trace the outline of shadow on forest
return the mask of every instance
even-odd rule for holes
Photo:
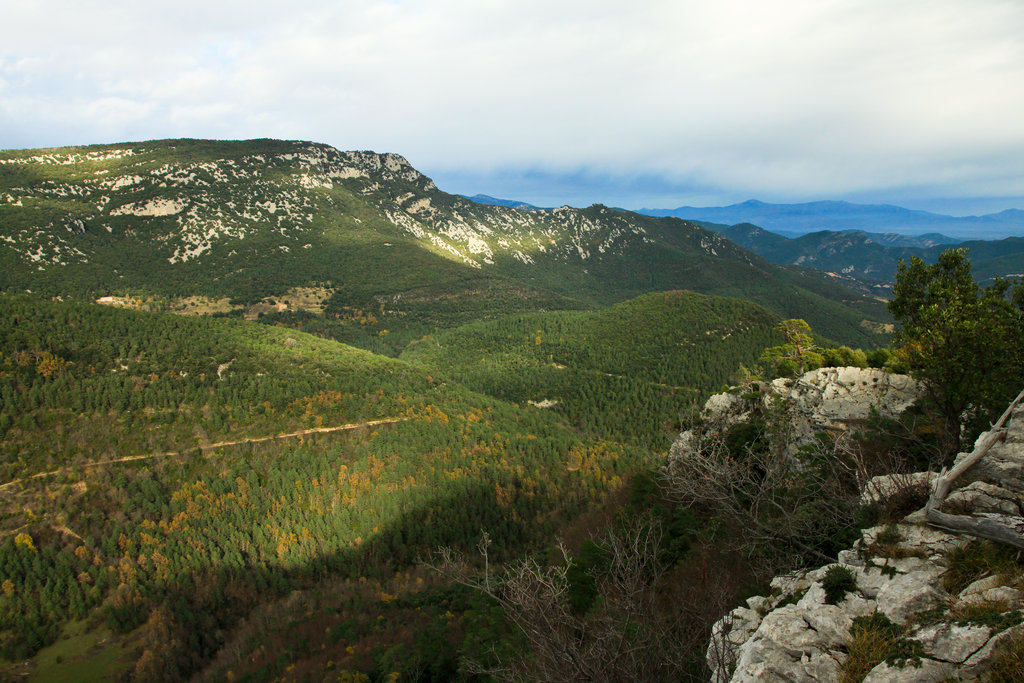
[[[496,499],[494,483],[478,483],[461,495],[440,495],[405,512],[359,546],[319,556],[296,567],[250,565],[241,570],[222,567],[191,575],[176,583],[154,582],[128,594],[122,585],[105,607],[108,622],[124,633],[142,626],[140,638],[144,649],[135,669],[136,679],[171,673],[171,678],[186,678],[208,664],[230,637],[231,631],[256,608],[285,596],[291,591],[316,588],[322,581],[367,578],[379,581],[416,566],[440,547],[448,546],[472,556],[483,531],[491,536],[491,556],[496,562],[517,555],[532,541],[536,541],[552,526],[537,519],[525,521],[512,506],[502,507]],[[530,506],[537,512],[548,509],[548,500],[534,500]],[[513,486],[512,481],[498,481],[501,485]]]

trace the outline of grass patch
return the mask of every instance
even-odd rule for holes
[[[976,540],[954,549],[947,556],[949,568],[943,577],[943,587],[955,596],[976,580],[992,574],[1003,576],[1007,579],[1004,583],[1010,584],[1019,580],[1024,570],[1017,558],[1017,551],[1008,546],[987,541]]]
[[[900,546],[903,536],[896,524],[891,524],[878,533],[875,539],[867,548],[869,555],[893,559],[912,557],[924,558],[928,555],[925,550],[921,548],[908,549]]]
[[[89,628],[85,622],[69,622],[64,629],[60,638],[53,644],[39,651],[34,659],[36,667],[31,679],[40,683],[62,683],[66,681],[115,681],[134,664],[134,650],[121,638],[115,638],[107,628]]]
[[[923,653],[920,643],[904,638],[904,628],[892,622],[882,613],[877,612],[869,616],[854,618],[850,636],[847,646],[847,658],[841,670],[840,683],[859,683],[875,667],[883,661],[900,668],[908,665],[920,667],[920,658]]]
[[[1010,603],[1004,600],[982,600],[982,601],[965,604],[959,604],[949,611],[948,619],[962,626],[968,625],[987,626],[996,631],[1001,631],[1021,623],[1024,619],[1024,611],[1017,609],[1013,609]]]
[[[1024,631],[1021,631],[998,644],[994,651],[989,674],[985,680],[989,683],[1008,683],[1021,681],[1024,670]]]

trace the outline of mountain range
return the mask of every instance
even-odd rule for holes
[[[933,263],[940,253],[952,247],[967,249],[975,276],[984,283],[998,277],[1007,278],[1024,277],[1024,237],[1010,237],[994,241],[971,240],[951,244],[923,236],[919,238],[872,233],[854,230],[837,232],[821,231],[790,238],[747,223],[728,226],[702,223],[706,226],[773,263],[799,265],[818,269],[855,288],[885,296],[893,281],[898,262],[915,257]]]
[[[174,140],[118,145],[0,153],[0,290],[91,300],[106,296],[164,297],[173,306],[187,306],[189,297],[204,297],[222,307],[252,306],[306,287],[319,291],[319,308],[337,319],[357,318],[368,311],[398,334],[386,342],[399,345],[441,326],[513,310],[574,309],[602,306],[653,291],[675,289],[747,298],[785,317],[804,317],[821,334],[852,345],[874,344],[873,329],[887,317],[880,303],[840,287],[815,270],[780,268],[693,222],[618,211],[602,206],[529,210],[480,204],[442,191],[398,155],[339,151],[325,145],[267,140],[235,142]],[[352,325],[346,341],[354,341],[368,329]]]
[[[999,239],[1009,236],[1024,236],[1024,210],[1009,209],[996,213],[979,216],[956,217],[889,205],[868,205],[839,201],[822,201],[794,204],[775,204],[750,200],[723,207],[695,207],[685,206],[672,209],[639,209],[638,213],[654,216],[672,216],[691,220],[730,225],[748,223],[789,236],[821,231],[845,231],[852,230],[909,235],[923,235],[929,233],[940,233],[956,240],[976,240]]]

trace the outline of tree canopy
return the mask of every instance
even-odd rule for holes
[[[889,309],[900,325],[893,339],[899,356],[907,363],[911,371],[926,383],[940,415],[944,420],[951,448],[959,448],[963,429],[974,431],[984,427],[989,419],[1011,400],[1024,382],[1024,285],[1000,279],[983,288],[974,280],[966,249],[951,249],[941,254],[936,264],[927,264],[915,256],[907,263],[900,261]]]
[[[787,340],[785,344],[767,348],[763,351],[762,360],[770,367],[772,376],[798,376],[807,370],[821,367],[824,359],[814,342],[809,324],[801,319],[789,319],[779,323],[775,329]]]

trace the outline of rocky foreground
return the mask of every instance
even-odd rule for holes
[[[753,597],[717,622],[706,655],[715,683],[757,681],[946,681],[983,679],[997,667],[1007,668],[1005,649],[1015,644],[1019,663],[1024,635],[1024,574],[1008,549],[928,527],[922,510],[891,524],[867,528],[855,546],[841,553],[834,564],[773,579],[771,595]],[[819,369],[793,382],[777,381],[768,391],[791,399],[800,429],[842,428],[862,418],[872,405],[885,414],[900,411],[919,389],[910,379],[873,370]],[[966,477],[947,499],[946,507],[960,514],[1020,515],[1024,509],[1024,406],[1018,406],[1007,423],[1006,435]],[[932,473],[874,478],[864,496],[878,499],[931,483]],[[710,413],[721,419],[736,419],[734,398],[721,395],[709,401]],[[685,457],[686,438],[683,434],[672,457]]]

